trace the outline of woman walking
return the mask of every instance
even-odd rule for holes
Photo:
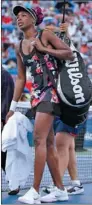
[[[50,170],[55,186],[52,194],[48,202],[68,200],[67,192],[62,184],[59,169],[58,159],[56,151],[54,147],[54,136],[52,127],[54,118],[54,115],[60,115],[60,105],[58,97],[56,93],[50,80],[48,74],[46,77],[46,83],[44,86],[43,73],[43,69],[40,64],[40,60],[37,55],[37,51],[43,54],[46,64],[48,68],[52,73],[55,80],[57,79],[58,73],[58,69],[57,62],[55,58],[62,60],[73,60],[73,55],[69,47],[51,32],[43,31],[41,36],[41,40],[39,40],[39,33],[35,30],[35,25],[39,25],[43,19],[43,15],[40,8],[38,7],[30,9],[21,6],[17,6],[12,10],[17,19],[17,24],[19,28],[23,31],[24,38],[16,48],[18,69],[18,75],[17,79],[13,98],[8,115],[6,121],[13,114],[16,108],[17,103],[22,93],[26,80],[26,70],[30,71],[30,80],[32,84],[30,91],[31,105],[33,114],[35,118],[34,133],[35,151],[34,174],[34,181],[33,186],[24,196],[19,198],[19,201],[32,204],[42,202],[39,193],[39,189],[44,169],[46,161],[47,160],[49,164]]]

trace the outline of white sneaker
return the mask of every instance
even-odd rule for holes
[[[46,186],[42,188],[42,191],[48,194],[52,192],[52,191],[55,186],[53,185],[48,185],[50,186]]]
[[[46,196],[41,197],[41,202],[49,202],[62,201],[67,201],[68,200],[68,196],[67,191],[66,189],[62,190],[56,187],[54,187],[50,194],[44,195]]]
[[[71,187],[67,189],[68,195],[75,195],[82,194],[84,191],[83,185],[81,184],[79,185],[72,185]]]
[[[40,197],[40,196],[36,190],[32,187],[24,196],[18,198],[18,201],[29,204],[41,204]]]

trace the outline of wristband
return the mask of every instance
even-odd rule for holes
[[[12,111],[15,112],[17,106],[17,102],[13,100],[12,101],[10,107],[9,111],[10,110]]]

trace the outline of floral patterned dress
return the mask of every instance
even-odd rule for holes
[[[30,90],[31,107],[34,107],[38,105],[38,103],[42,102],[43,101],[48,101],[52,103],[59,103],[59,100],[56,93],[55,89],[54,89],[52,84],[50,80],[48,74],[47,77],[47,85],[48,86],[44,87],[43,74],[43,70],[40,64],[40,60],[36,53],[36,51],[34,48],[33,51],[32,50],[31,54],[25,55],[22,50],[22,42],[21,40],[20,47],[20,52],[22,56],[24,67],[25,65],[26,69],[30,76],[31,85]],[[51,72],[53,74],[54,80],[56,80],[58,75],[58,71],[57,62],[53,57],[47,54],[45,54],[44,57],[44,59],[48,68]]]

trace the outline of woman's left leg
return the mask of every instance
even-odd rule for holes
[[[34,128],[34,134],[35,150],[35,154],[34,171],[34,182],[33,186],[38,193],[39,189],[40,183],[41,182],[42,176],[44,169],[47,157],[47,147],[46,145],[47,137],[52,126],[53,120],[54,117],[48,113],[43,113],[37,112],[36,114]]]
[[[56,186],[61,189],[65,189],[64,188],[61,178],[59,166],[59,160],[57,151],[55,146],[54,139],[54,132],[52,128],[49,133],[49,135],[47,141],[47,163],[51,174],[53,179],[53,181],[55,185]]]

